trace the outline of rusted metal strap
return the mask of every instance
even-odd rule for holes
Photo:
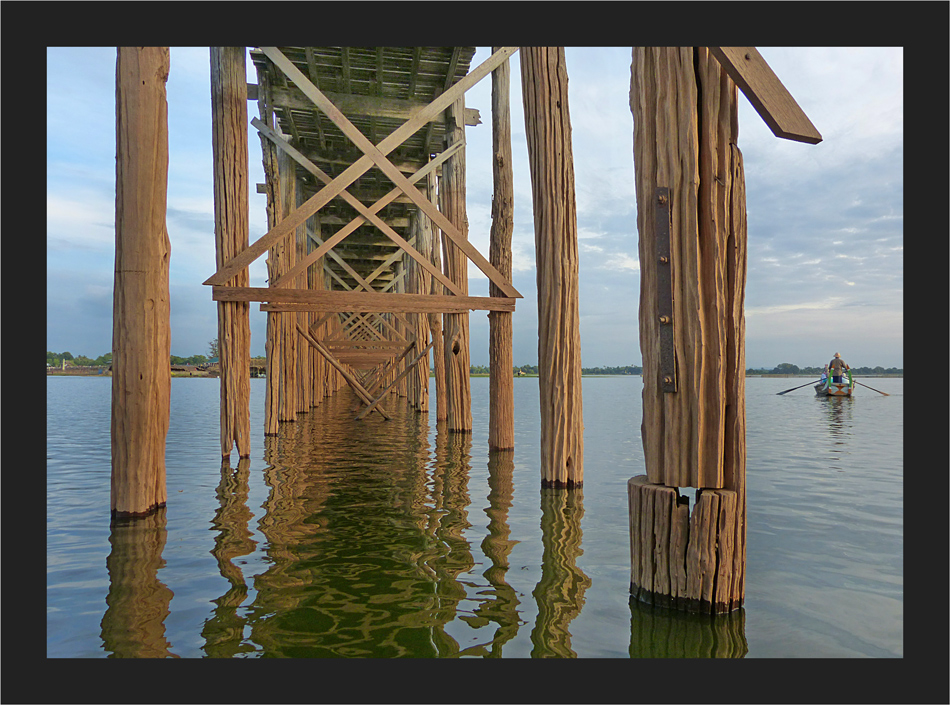
[[[655,214],[656,245],[657,251],[657,314],[659,322],[660,362],[660,386],[664,393],[675,393],[677,389],[674,343],[672,264],[670,241],[671,221],[670,189],[666,187],[658,187],[655,192],[656,203]]]

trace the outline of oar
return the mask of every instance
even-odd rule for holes
[[[877,390],[855,380],[855,383],[877,392],[885,396],[889,396],[889,394],[882,392],[879,390]]]
[[[777,395],[783,395],[789,392],[809,385],[818,383],[821,380],[816,380],[811,382],[777,393]]]

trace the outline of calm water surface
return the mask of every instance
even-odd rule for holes
[[[173,378],[167,452],[168,506],[154,518],[109,525],[111,378],[51,377],[47,379],[47,657],[659,657],[903,657],[903,379],[866,380],[889,397],[859,386],[855,399],[817,399],[809,387],[777,397],[803,379],[747,379],[748,540],[745,608],[721,617],[673,613],[629,601],[630,566],[626,480],[645,473],[639,431],[642,382],[639,377],[584,377],[585,484],[575,492],[540,490],[538,379],[515,380],[516,448],[512,454],[487,452],[488,378],[472,378],[474,430],[471,435],[451,434],[392,395],[384,402],[393,419],[354,421],[357,400],[345,389],[271,438],[263,438],[264,380],[251,380],[252,459],[222,466],[218,445],[218,379]]]

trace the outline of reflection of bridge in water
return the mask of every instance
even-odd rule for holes
[[[429,445],[429,426],[424,415],[395,412],[384,436],[367,423],[357,423],[338,406],[353,404],[353,398],[344,392],[331,398],[305,422],[281,426],[280,435],[267,439],[265,481],[270,489],[258,527],[266,540],[260,548],[271,567],[253,579],[254,600],[242,609],[223,598],[205,626],[204,636],[233,634],[230,644],[205,645],[209,655],[230,655],[239,652],[244,634],[267,655],[297,657],[373,657],[479,655],[491,649],[500,653],[500,644],[518,632],[517,601],[503,579],[507,551],[501,538],[509,530],[495,521],[486,541],[494,558],[490,583],[497,596],[471,596],[477,586],[464,577],[475,565],[467,538],[471,437],[437,430],[434,450]],[[499,634],[476,646],[461,646],[446,627],[458,619],[464,622],[495,621]],[[243,534],[243,515],[231,510],[236,524],[218,528],[231,539],[217,541],[215,551],[224,576],[231,580],[237,574],[229,559],[238,554],[235,537]],[[494,494],[510,499],[512,492],[510,470]],[[479,603],[474,611],[459,606],[475,599]]]
[[[509,557],[518,541],[511,538],[509,515],[514,499],[514,454],[508,450],[489,453],[487,504],[482,515],[471,512],[471,435],[446,433],[440,423],[433,435],[426,416],[395,405],[390,421],[357,422],[344,409],[357,401],[347,391],[327,399],[323,407],[266,440],[264,478],[268,493],[254,531],[248,503],[251,461],[243,460],[233,469],[225,460],[216,492],[219,506],[212,523],[215,530],[213,554],[229,588],[214,601],[201,629],[203,653],[214,658],[256,654],[281,657],[499,657],[525,624],[523,596],[508,583]],[[172,592],[157,579],[165,537],[163,511],[144,522],[115,521],[108,567],[112,583],[101,633],[107,648],[118,656],[172,656],[174,650],[164,633]],[[591,580],[576,564],[582,553],[583,489],[541,491],[541,575],[531,594],[538,612],[529,636],[531,657],[573,657],[571,624],[581,612]],[[745,655],[744,612],[717,616],[683,614],[633,602],[631,606],[630,656],[735,657]],[[244,575],[241,558],[266,568],[254,576]],[[477,547],[470,540],[472,524],[482,524],[483,537]]]

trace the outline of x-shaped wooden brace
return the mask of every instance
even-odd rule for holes
[[[364,152],[363,156],[263,236],[224,265],[204,283],[210,285],[221,286],[280,240],[287,237],[316,212],[375,164],[422,212],[429,216],[442,231],[509,298],[522,298],[519,292],[499,273],[437,208],[387,159],[386,155],[450,105],[467,90],[513,54],[518,47],[506,47],[497,51],[488,59],[435,99],[377,145],[373,144],[275,47],[265,47],[261,50]],[[327,250],[337,243],[331,237],[323,245]],[[292,270],[280,278],[289,280],[298,273]],[[368,210],[360,215],[366,217]]]

